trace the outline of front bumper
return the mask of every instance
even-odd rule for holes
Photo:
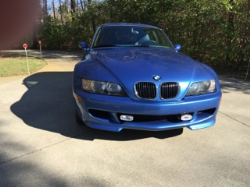
[[[180,101],[167,101],[157,102],[144,100],[134,101],[127,97],[119,97],[87,93],[82,91],[74,94],[76,102],[76,110],[79,115],[87,126],[98,129],[112,131],[120,131],[123,129],[128,129],[149,130],[153,131],[166,130],[187,127],[192,130],[200,129],[212,126],[215,122],[218,109],[220,104],[221,96],[221,92],[192,97],[187,97]],[[123,121],[118,117],[123,114],[127,114],[135,117],[138,120],[130,121]],[[187,113],[193,116],[190,121],[182,121],[177,117]]]

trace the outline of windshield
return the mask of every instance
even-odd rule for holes
[[[161,47],[170,48],[174,49],[172,44],[166,35],[162,30],[156,28],[148,27],[123,26],[110,26],[108,27],[103,27],[99,29],[97,33],[92,47],[94,48],[103,47]]]

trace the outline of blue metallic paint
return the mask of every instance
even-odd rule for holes
[[[208,66],[198,62],[183,54],[177,52],[173,49],[163,48],[115,47],[91,49],[85,60],[77,64],[74,71],[73,92],[82,100],[76,100],[76,110],[78,114],[88,126],[99,129],[113,131],[119,131],[123,129],[160,130],[164,130],[187,127],[193,130],[212,126],[215,122],[215,118],[219,107],[221,96],[220,85],[216,73]],[[176,98],[163,100],[159,97],[153,100],[147,100],[136,97],[134,90],[134,84],[140,81],[145,81],[154,82],[158,90],[162,83],[167,82],[179,82],[180,90]],[[89,93],[83,92],[81,82],[82,78],[103,81],[110,81],[120,84],[126,93],[128,97],[121,97]],[[136,115],[170,115],[188,113],[194,113],[192,121],[172,122],[164,120],[145,122],[120,122],[117,116],[117,113]],[[194,82],[208,80],[215,79],[217,84],[217,92],[198,96],[193,96],[185,97],[189,87]],[[95,117],[88,112],[92,109],[109,112],[111,118],[105,119]],[[152,75],[160,75],[162,80],[158,81],[153,80]],[[212,114],[200,112],[209,109],[213,109],[216,111]],[[111,26],[114,24],[106,24],[103,26]]]

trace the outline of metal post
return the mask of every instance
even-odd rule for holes
[[[40,43],[40,53],[42,59],[42,48]]]
[[[30,76],[30,72],[28,58],[27,49],[25,47],[26,57],[26,61],[28,73]]]

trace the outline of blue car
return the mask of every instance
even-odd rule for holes
[[[83,42],[79,43],[86,52],[84,60],[76,64],[73,77],[73,94],[75,99],[76,115],[76,119],[78,123],[82,123],[92,128],[117,132],[123,129],[131,129],[155,131],[175,129],[187,127],[192,130],[200,129],[212,126],[215,122],[222,95],[218,78],[214,70],[205,64],[196,61],[184,54],[177,51],[182,47],[179,45],[173,45],[163,30],[154,26],[142,24],[122,23],[111,23],[101,25],[97,30],[90,46]]]

